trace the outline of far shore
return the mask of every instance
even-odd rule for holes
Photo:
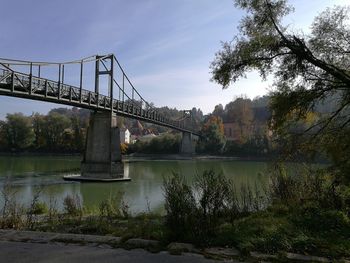
[[[273,158],[266,156],[234,156],[214,155],[196,154],[192,155],[170,154],[152,154],[132,153],[134,154],[125,155],[124,154],[122,158],[124,162],[133,162],[153,160],[207,160],[242,161],[269,161]],[[84,156],[80,153],[68,153],[46,152],[0,152],[0,156],[19,157],[63,157],[68,156],[81,157]]]

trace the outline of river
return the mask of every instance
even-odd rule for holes
[[[269,178],[262,173],[268,165],[264,162],[229,160],[154,160],[132,161],[125,160],[124,169],[124,173],[132,179],[127,182],[103,183],[92,183],[68,182],[61,179],[65,175],[71,175],[79,173],[80,162],[81,158],[69,156],[59,157],[14,157],[4,156],[0,158],[0,189],[8,182],[12,185],[16,192],[17,199],[24,203],[28,204],[37,190],[40,189],[40,197],[41,201],[55,203],[58,209],[62,209],[62,203],[64,198],[68,195],[77,195],[82,201],[85,207],[92,208],[97,208],[100,202],[112,196],[122,197],[132,213],[137,213],[149,210],[160,213],[164,210],[164,200],[162,188],[162,184],[164,176],[168,176],[175,172],[183,174],[190,184],[194,180],[195,175],[209,169],[212,169],[217,172],[221,172],[227,177],[232,179],[236,185],[244,184],[259,185],[265,183]],[[0,197],[0,203],[2,203],[2,197]]]

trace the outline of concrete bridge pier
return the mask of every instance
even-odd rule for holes
[[[130,177],[124,178],[124,166],[122,162],[122,158],[120,148],[120,132],[117,123],[116,115],[110,113],[112,112],[93,112],[90,117],[90,121],[87,133],[86,143],[86,147],[82,163],[81,164],[81,176],[69,177],[64,178],[68,180],[93,181],[119,181],[130,180]]]
[[[182,137],[180,149],[180,154],[182,154],[191,155],[195,153],[195,145],[193,140],[193,136],[192,133],[188,132],[183,132],[182,135]]]

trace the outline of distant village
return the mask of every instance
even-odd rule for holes
[[[159,136],[162,134],[147,128],[144,128],[142,124],[138,121],[135,121],[131,127],[130,128],[125,128],[125,127],[120,129],[120,142],[122,143],[129,144],[133,144],[138,141],[147,142],[148,142],[154,138]]]

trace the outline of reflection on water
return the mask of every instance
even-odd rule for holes
[[[73,174],[78,174],[80,165],[80,157],[0,157],[0,186],[8,180],[15,186],[19,199],[24,202],[29,203],[36,189],[41,188],[41,199],[46,202],[50,200],[56,199],[59,207],[62,207],[62,201],[67,194],[72,194],[80,196],[85,206],[90,207],[97,207],[101,201],[115,195],[121,196],[122,192],[124,197],[132,212],[136,212],[145,211],[149,202],[151,210],[158,212],[163,211],[163,199],[162,184],[164,176],[168,176],[175,172],[185,175],[190,184],[193,180],[195,175],[209,169],[222,173],[226,176],[233,179],[237,186],[242,183],[259,184],[269,179],[260,173],[266,168],[266,164],[262,162],[255,162],[212,160],[191,160],[155,161],[125,162],[124,169],[125,176],[129,176],[132,180],[128,182],[104,183],[93,183],[67,182],[62,179],[62,175]]]

